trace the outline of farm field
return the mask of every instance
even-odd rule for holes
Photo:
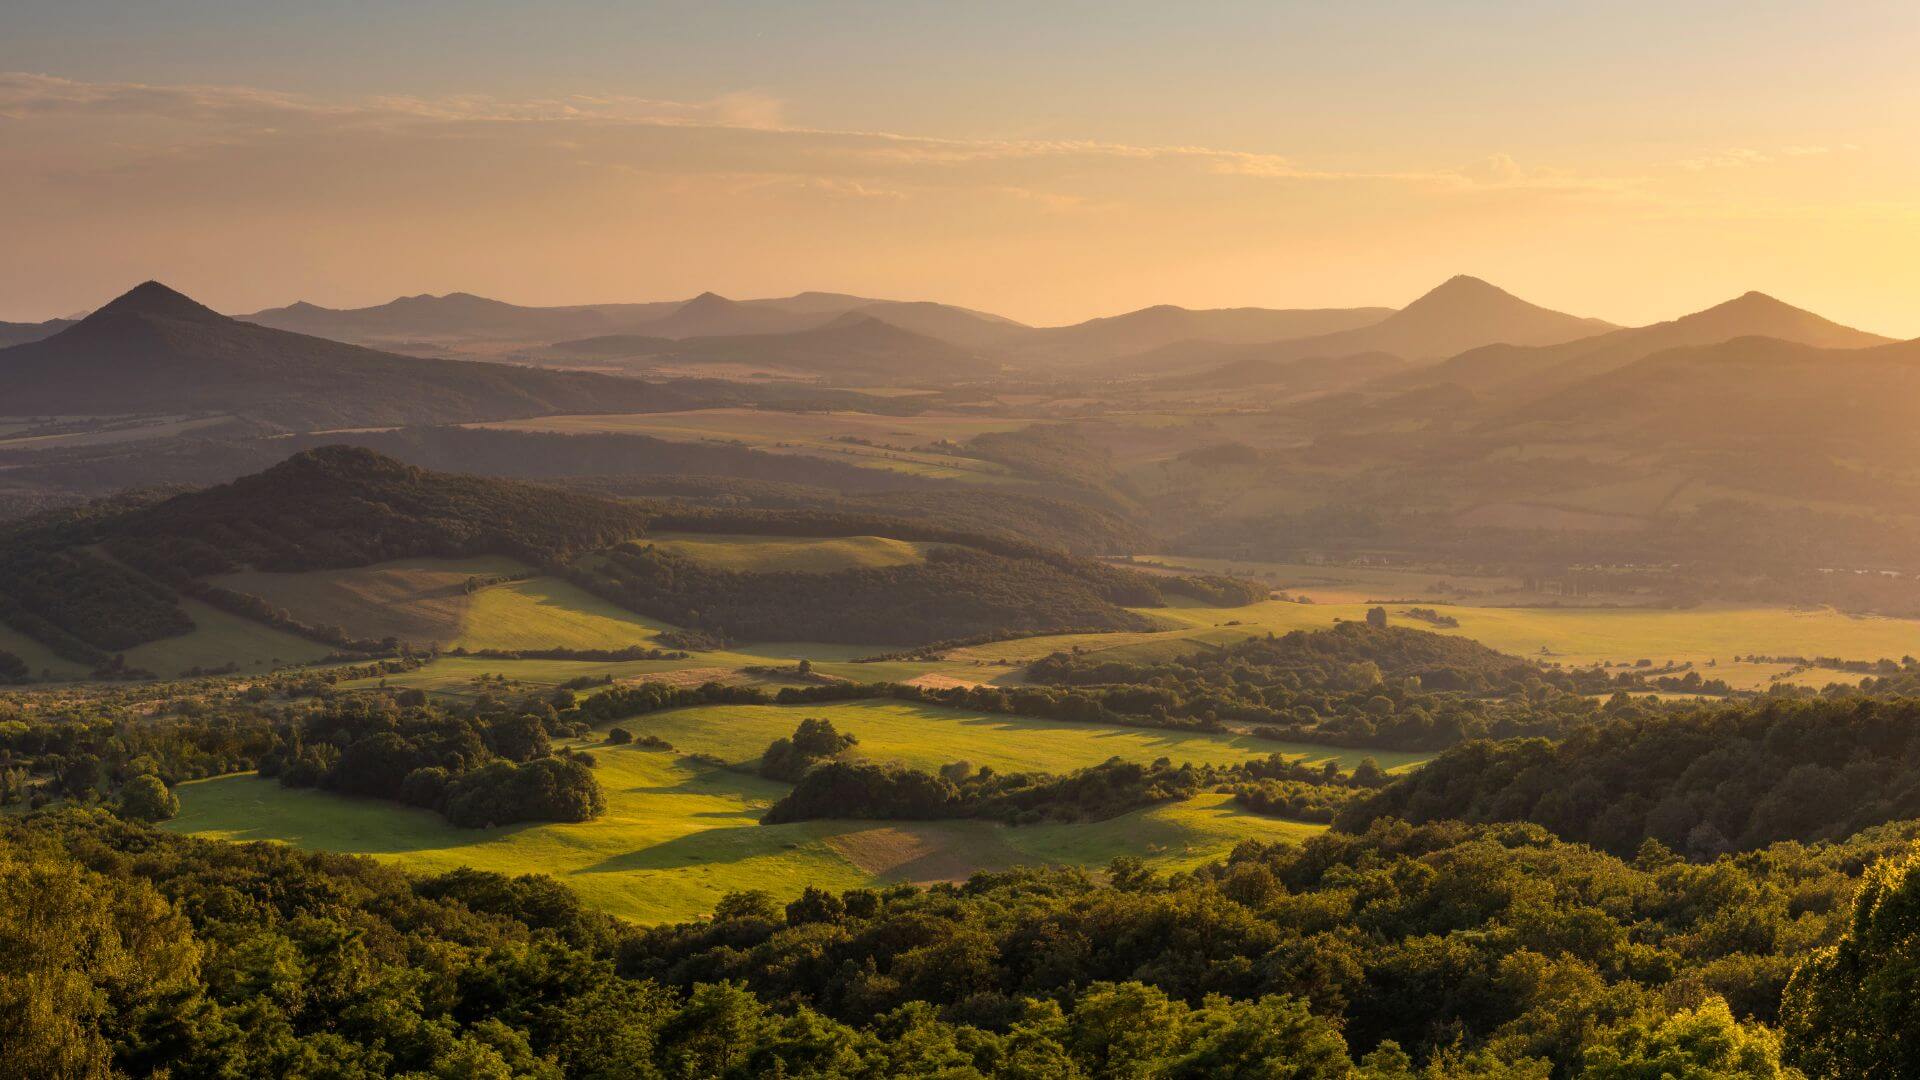
[[[1101,725],[974,712],[910,702],[878,699],[803,705],[709,705],[631,717],[618,723],[638,735],[655,735],[682,752],[712,755],[736,766],[753,766],[770,741],[790,735],[803,717],[823,717],[859,739],[858,753],[869,759],[897,762],[930,771],[956,761],[1010,771],[1065,772],[1098,764],[1114,757],[1144,762],[1166,757],[1177,763],[1230,764],[1277,753],[1315,763],[1332,759],[1348,769],[1370,756],[1388,770],[1404,769],[1427,759],[1431,754],[1347,749],[1238,736]]]
[[[165,827],[181,833],[225,840],[284,842],[308,849],[367,855],[430,874],[467,866],[508,874],[549,873],[577,890],[588,903],[643,924],[691,919],[706,913],[728,891],[759,888],[787,901],[810,884],[836,890],[870,885],[960,879],[974,872],[1028,864],[1066,864],[1098,869],[1119,854],[1138,855],[1160,870],[1186,868],[1223,856],[1245,838],[1300,841],[1324,828],[1239,812],[1223,796],[1212,794],[1091,824],[1012,827],[980,821],[926,822],[820,821],[761,827],[757,819],[785,787],[729,770],[689,764],[673,755],[627,747],[595,746],[599,776],[607,791],[608,810],[595,821],[575,824],[532,824],[485,830],[457,829],[429,811],[306,789],[291,789],[247,773],[179,785],[182,813]]]
[[[462,559],[405,559],[358,568],[294,573],[247,571],[212,578],[214,584],[264,599],[310,625],[337,625],[360,637],[382,639],[391,636],[410,643],[450,644],[461,637],[476,595],[467,590],[468,579],[500,577],[529,572],[529,568],[512,559],[490,556]]]
[[[824,573],[853,569],[894,567],[925,563],[927,552],[941,545],[874,536],[832,537],[801,537],[707,534],[663,533],[647,537],[644,542],[696,561],[735,572],[754,573],[789,571]]]
[[[617,648],[649,642],[670,624],[641,616],[587,593],[567,582],[549,576],[489,586],[475,593],[455,645],[470,649]]]

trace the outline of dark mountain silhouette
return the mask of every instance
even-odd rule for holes
[[[974,353],[857,311],[844,314],[819,327],[787,333],[705,336],[677,340],[641,335],[621,335],[558,343],[553,348],[557,353],[612,358],[643,358],[660,364],[677,361],[724,362],[757,365],[837,377],[936,379],[944,380],[987,374],[994,368]]]
[[[707,336],[785,333],[818,326],[834,318],[836,314],[814,311],[789,311],[778,308],[735,301],[708,291],[688,301],[666,316],[631,327],[629,333],[674,339]]]
[[[1350,330],[1375,323],[1393,314],[1389,308],[1321,309],[1280,309],[1246,308],[1198,310],[1168,305],[1159,305],[1120,315],[1100,318],[1068,326],[1033,329],[1013,342],[1024,359],[1069,363],[1101,361],[1144,352],[1183,341],[1237,344],[1275,341]]]
[[[242,315],[239,319],[274,328],[373,346],[416,350],[486,343],[524,343],[566,341],[619,334],[676,338],[728,334],[779,333],[814,327],[850,312],[862,311],[911,330],[974,349],[1028,329],[1021,324],[995,315],[938,303],[890,301],[839,293],[807,292],[788,297],[733,301],[709,292],[685,301],[528,307],[459,292],[401,297],[380,306],[337,310],[303,302]]]
[[[0,350],[0,399],[23,413],[128,414],[229,412],[287,427],[310,428],[452,422],[583,411],[612,411],[683,407],[694,402],[690,394],[633,380],[580,373],[550,372],[502,365],[410,358],[260,326],[225,317],[156,282],[146,282],[53,337]]]
[[[1275,343],[1269,356],[1274,359],[1353,355],[1382,351],[1414,361],[1434,360],[1493,343],[1546,345],[1584,338],[1616,328],[1601,320],[1577,317],[1534,305],[1479,279],[1463,275],[1451,278],[1404,308],[1375,323],[1356,329]]]
[[[330,309],[304,302],[239,316],[241,320],[269,327],[350,342],[415,342],[484,340],[537,341],[604,333],[668,315],[678,307],[677,303],[592,305],[572,307],[525,307],[464,293],[451,293],[443,296],[421,295],[398,298],[384,305],[354,309]]]
[[[1405,373],[1389,382],[1398,385],[1453,383],[1483,394],[1514,396],[1545,393],[1620,368],[1667,349],[1714,344],[1743,337],[1765,337],[1823,348],[1852,349],[1890,343],[1891,339],[1844,326],[1758,292],[1749,292],[1735,299],[1667,322],[1617,330],[1584,339],[1548,346],[1492,345],[1462,353],[1438,365]]]
[[[73,325],[78,320],[70,319],[54,319],[36,323],[22,323],[0,322],[0,348],[41,340]]]

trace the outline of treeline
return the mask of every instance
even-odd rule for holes
[[[524,821],[585,822],[605,810],[605,798],[587,755],[553,752],[550,741],[553,712],[509,711],[490,716],[439,709],[422,703],[404,704],[389,696],[355,695],[339,697],[276,730],[275,745],[260,757],[259,772],[289,787],[318,787],[358,796],[394,800],[439,812],[451,823],[465,827],[488,827]]]
[[[1240,803],[1257,812],[1324,822],[1363,789],[1358,781],[1333,770],[1314,770],[1274,754],[1267,759],[1226,766],[1175,764],[1164,758],[1149,764],[1115,759],[1063,775],[1021,772],[1003,773],[957,761],[933,773],[893,764],[851,760],[817,760],[799,774],[794,789],[772,806],[762,820],[768,824],[818,819],[934,820],[956,818],[988,819],[1018,825],[1099,821],[1163,803],[1185,800],[1208,790],[1232,790]]]
[[[1096,627],[1106,630],[1150,630],[1152,622],[1124,607],[1159,604],[1162,597],[1139,575],[1123,575],[1089,563],[1063,565],[1050,559],[1014,558],[966,548],[936,548],[922,564],[821,573],[782,572],[744,573],[719,568],[649,545],[631,543],[612,549],[595,566],[575,568],[568,576],[579,586],[637,612],[716,635],[741,639],[914,644],[979,634],[1009,635],[1071,627]]]
[[[1696,859],[1780,842],[1836,840],[1880,823],[1920,818],[1920,699],[1847,696],[1689,707],[1579,728],[1562,741],[1473,742],[1452,749],[1340,816],[1341,827],[1358,831],[1379,820],[1531,821],[1564,836],[1625,856],[1650,839]]]
[[[1554,838],[1534,825],[1470,826],[1448,822],[1416,827],[1387,822],[1363,835],[1326,834],[1297,846],[1245,843],[1228,861],[1187,874],[1159,877],[1127,859],[1115,862],[1106,887],[1066,870],[982,875],[961,886],[804,896],[785,911],[736,897],[708,920],[650,930],[623,948],[621,970],[680,986],[737,979],[762,999],[792,1001],[851,1022],[916,1003],[952,1020],[1003,1030],[1022,1024],[1029,998],[1053,999],[1070,1010],[1092,986],[1134,978],[1151,988],[1114,1016],[1107,1046],[1157,1040],[1162,994],[1175,1001],[1295,999],[1339,1027],[1351,1054],[1403,1078],[1722,1076],[1785,1078],[1777,1033],[1782,989],[1798,964],[1841,936],[1850,918],[1848,899],[1861,866],[1908,849],[1920,827],[1886,828],[1831,847],[1776,846],[1757,857],[1697,866],[1655,855],[1629,862]],[[1257,1070],[1239,1075],[1318,1075]]]
[[[1072,688],[1099,713],[1134,718],[1132,722],[1218,731],[1239,724],[1274,739],[1411,750],[1438,749],[1475,737],[1558,736],[1596,719],[1601,707],[1586,695],[1617,687],[1618,681],[1599,671],[1544,670],[1464,638],[1401,627],[1382,628],[1352,621],[1328,629],[1254,638],[1168,660],[1116,661],[1065,653],[1054,654],[1030,665],[1027,676],[1038,683]]]
[[[40,642],[61,658],[95,667],[111,664],[115,653],[155,640],[191,632],[195,626],[172,593],[163,586],[82,549],[55,549],[56,539],[40,535],[0,537],[0,622]]]

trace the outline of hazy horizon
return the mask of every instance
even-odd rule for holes
[[[1048,326],[1165,303],[1197,308],[1398,306],[1455,273],[1473,274],[1544,306],[1633,326],[1670,318],[1755,289],[1866,330],[1916,337],[1920,188],[1920,84],[1908,60],[1920,36],[1920,13],[1905,5],[1616,5],[1604,12],[1506,10],[1498,5],[1213,5],[1177,12],[1129,4],[1094,22],[1062,10],[987,5],[952,11],[869,5],[781,6],[411,5],[344,20],[279,4],[154,3],[131,10],[31,0],[12,9],[0,48],[0,205],[14,255],[0,271],[0,319],[39,320],[99,304],[143,279],[159,279],[226,312],[308,301],[353,308],[412,294],[463,291],[533,306],[828,291],[953,303]]]

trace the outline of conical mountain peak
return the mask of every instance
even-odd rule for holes
[[[208,321],[224,320],[224,316],[159,282],[150,280],[135,287],[96,311],[89,319],[96,319],[106,316],[132,316],[181,320]]]

